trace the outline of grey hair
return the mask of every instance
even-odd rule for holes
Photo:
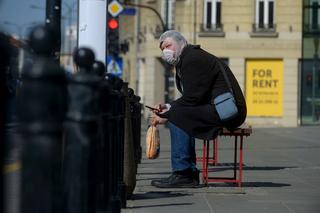
[[[165,39],[170,38],[171,38],[175,41],[181,46],[186,46],[187,44],[187,40],[183,37],[181,33],[175,30],[169,30],[165,32],[160,36],[159,40],[160,46],[161,48],[161,45]]]

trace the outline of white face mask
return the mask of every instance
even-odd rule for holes
[[[162,52],[162,58],[167,62],[172,65],[174,65],[177,61],[178,60],[174,57],[175,53],[173,50],[168,49],[164,49]]]

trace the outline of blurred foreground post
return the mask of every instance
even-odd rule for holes
[[[1,171],[0,178],[0,212],[4,212],[4,207],[3,203],[4,193],[3,172],[4,160],[5,138],[4,134],[5,128],[5,119],[7,102],[6,91],[7,90],[6,85],[6,69],[8,65],[9,59],[9,50],[7,46],[6,41],[4,34],[0,33],[0,167]]]
[[[50,56],[54,43],[54,38],[52,32],[46,27],[37,27],[31,32],[30,39],[30,45],[36,55],[32,70],[25,70],[22,75],[23,79],[23,83],[18,100],[17,112],[20,123],[20,127],[18,137],[22,145],[22,190],[21,188],[22,199],[21,212],[26,213],[51,213],[61,212],[61,206],[62,200],[61,191],[62,181],[61,183],[62,141],[62,124],[65,113],[66,97],[65,75],[58,65]]]
[[[103,169],[97,167],[99,164],[97,155],[99,146],[98,141],[98,133],[99,103],[100,99],[99,94],[99,89],[101,78],[91,70],[95,57],[93,51],[87,48],[80,48],[75,52],[74,59],[75,63],[79,66],[79,72],[72,77],[68,86],[68,92],[69,102],[67,116],[65,126],[64,173],[64,212],[71,213],[92,213],[96,211],[97,206],[96,202],[97,198],[97,183],[98,169]]]

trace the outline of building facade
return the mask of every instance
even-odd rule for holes
[[[158,39],[163,29],[161,22],[156,12],[146,7],[151,7],[156,10],[169,29],[175,29],[181,32],[191,44],[200,44],[203,49],[223,59],[230,67],[237,79],[245,95],[248,107],[248,115],[247,122],[255,126],[296,126],[302,124],[320,124],[319,116],[320,112],[319,99],[319,83],[319,67],[316,62],[318,57],[318,49],[310,45],[317,46],[317,29],[319,29],[319,0],[178,0],[158,1],[152,0],[128,1],[138,7],[136,16],[121,16],[120,20],[121,30],[121,39],[129,41],[130,50],[124,57],[124,78],[137,92],[141,97],[144,104],[151,105],[179,97],[174,85],[174,72],[164,64],[161,58]],[[311,90],[308,81],[312,74]],[[304,71],[309,68],[314,71]]]

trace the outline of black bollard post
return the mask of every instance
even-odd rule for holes
[[[62,124],[65,113],[66,96],[65,77],[65,72],[49,57],[53,47],[53,40],[52,33],[48,28],[39,26],[33,29],[30,35],[30,45],[36,55],[33,68],[31,70],[27,70],[22,74],[23,82],[18,100],[17,110],[18,118],[21,123],[18,138],[22,145],[22,165],[21,212],[26,213],[41,213],[45,212],[50,213],[62,212],[61,206],[62,200],[61,180],[62,144]]]
[[[133,89],[129,88],[130,105],[132,118],[132,123],[133,141],[134,147],[135,159],[136,165],[140,163],[141,161],[142,156],[141,137],[141,110],[140,97],[135,95]]]
[[[118,98],[118,104],[119,108],[117,122],[119,127],[118,129],[118,133],[117,133],[119,138],[118,141],[119,151],[118,149],[119,157],[118,159],[119,163],[118,165],[119,169],[118,190],[119,195],[121,199],[121,206],[122,208],[126,208],[127,202],[127,186],[124,181],[124,163],[125,155],[124,157],[125,144],[124,146],[125,140],[125,121],[126,105],[125,94],[122,92],[120,92]],[[117,89],[119,90],[123,89],[124,83],[121,79],[118,78],[118,85]]]
[[[110,90],[110,86],[105,78],[105,67],[103,63],[99,61],[95,61],[92,66],[92,72],[101,78],[101,81],[99,87],[99,91],[100,95],[99,104],[100,109],[98,130],[97,153],[96,157],[97,159],[97,169],[98,167],[97,176],[97,182],[96,187],[97,185],[96,193],[97,191],[96,197],[97,195],[96,203],[97,209],[100,213],[107,209],[107,203],[108,198],[105,193],[105,187],[108,187],[108,181],[106,181],[106,174],[107,160],[108,150],[106,150],[108,133],[108,128],[106,125],[105,117],[108,111],[110,103],[109,96]]]
[[[121,113],[123,110],[122,98],[123,96],[120,92],[122,85],[122,80],[110,74],[107,74],[107,78],[109,83],[112,87],[109,94],[109,104],[108,111],[104,117],[106,125],[107,132],[106,141],[108,153],[107,166],[106,170],[107,172],[106,178],[106,182],[108,182],[108,187],[106,187],[106,193],[108,196],[108,206],[107,211],[112,213],[121,211],[121,207],[125,205],[126,197],[125,186],[123,182],[123,167],[120,165],[123,165],[123,153],[120,151],[123,150],[123,136],[120,134],[123,134],[123,126],[121,120]]]
[[[6,90],[7,92],[6,83],[6,70],[10,59],[9,48],[7,44],[6,37],[4,34],[0,33],[0,66],[0,120],[0,167],[0,171],[3,171],[4,162],[5,138],[5,119],[7,104],[7,97]],[[0,179],[0,212],[4,212],[4,207],[3,203],[4,193],[3,172],[0,173]]]
[[[92,65],[94,61],[94,54],[89,48],[80,48],[75,53],[74,60],[80,69],[78,73],[73,76],[70,81],[68,87],[68,94],[69,102],[65,127],[65,135],[64,170],[64,212],[69,213],[88,213],[95,212],[97,208],[97,187],[98,189],[97,171],[101,168],[97,168],[98,164],[96,156],[98,147],[98,129],[99,107],[99,86],[102,79],[92,71]]]
[[[136,165],[136,169],[137,168],[138,160],[137,153],[138,155],[138,150],[137,145],[135,140],[136,136],[136,132],[135,131],[136,127],[135,124],[135,118],[136,118],[135,114],[134,91],[132,88],[128,88],[128,94],[129,108],[131,117],[132,135],[132,139],[133,147],[134,157]]]
[[[124,83],[123,90],[125,97],[125,113],[124,124],[125,122],[124,131],[125,131],[124,136],[125,134],[124,143],[124,181],[126,185],[127,189],[127,195],[129,198],[132,194],[136,185],[136,167],[134,153],[133,137],[132,130],[132,125],[130,108],[128,90],[128,83]]]
[[[138,163],[141,163],[142,155],[141,137],[141,118],[142,104],[140,103],[141,97],[139,96],[135,96],[135,108],[136,122],[135,124],[137,129],[136,130],[137,134],[136,135],[136,141],[138,145]]]
[[[116,91],[114,91],[112,87],[113,85],[112,76],[107,78],[108,82],[111,88],[110,88],[108,96],[108,100],[104,100],[103,111],[102,119],[103,119],[104,132],[103,132],[105,160],[104,161],[105,165],[104,172],[105,183],[104,192],[107,204],[106,209],[108,213],[116,212],[120,212],[121,205],[119,197],[115,197],[115,190],[116,180],[114,164],[115,158],[114,146],[115,136],[115,131],[117,127],[115,123],[115,119],[113,113],[115,104],[116,106]]]

